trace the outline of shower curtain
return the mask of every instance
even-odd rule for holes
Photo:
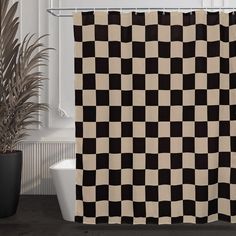
[[[232,13],[198,11],[189,13],[152,11],[148,12],[112,12],[78,12],[74,16],[75,60],[76,148],[76,208],[75,221],[86,224],[106,223],[111,224],[163,224],[186,223],[204,223],[220,220],[236,223],[236,15]]]

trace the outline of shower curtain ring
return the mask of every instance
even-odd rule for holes
[[[235,9],[233,7],[233,13],[231,14],[235,15]]]
[[[135,14],[136,16],[137,14],[137,9],[136,7]]]
[[[163,15],[165,15],[165,8],[163,8],[162,16]]]

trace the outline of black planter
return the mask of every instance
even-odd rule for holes
[[[15,151],[11,153],[1,154],[0,152],[0,218],[8,217],[14,215],[16,212],[18,204],[20,192],[21,185],[21,181],[22,159],[22,151]]]

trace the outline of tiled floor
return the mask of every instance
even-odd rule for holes
[[[102,225],[90,226],[67,222],[62,220],[57,200],[55,196],[21,196],[20,202],[18,210],[16,215],[10,218],[0,219],[0,236],[68,236],[127,236],[193,236],[231,236],[236,235],[236,225],[221,222],[213,223],[214,224],[198,225],[183,224],[167,226],[169,225],[162,226],[152,225],[142,226],[120,225]]]

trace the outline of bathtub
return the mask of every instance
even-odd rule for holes
[[[76,194],[75,185],[75,175],[76,159],[67,159],[69,160],[64,160],[55,164],[50,167],[50,171],[56,191],[63,219],[67,221],[74,221],[75,211]]]

